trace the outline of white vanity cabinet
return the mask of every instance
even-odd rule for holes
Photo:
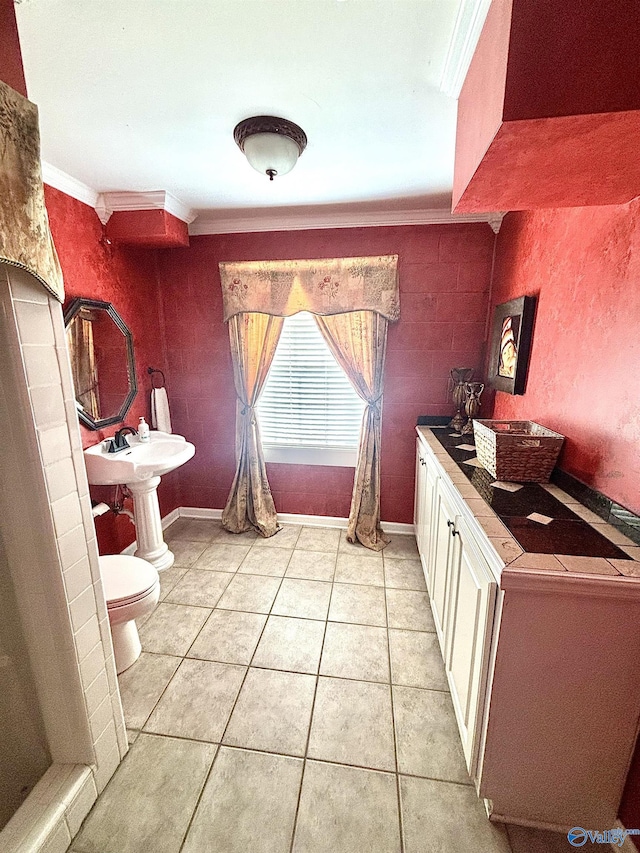
[[[614,824],[637,734],[640,715],[640,570],[625,577],[607,570],[600,574],[526,568],[527,560],[507,529],[496,537],[499,520],[494,514],[486,534],[483,528],[492,512],[432,434],[418,429],[415,527],[419,550],[467,767],[480,797],[484,799],[492,819],[565,831],[574,825],[605,830]]]
[[[447,576],[447,605],[444,638],[444,663],[467,766],[472,776],[475,775],[481,736],[484,706],[484,693],[486,683],[497,585],[462,516],[456,515],[451,531],[451,543]]]
[[[474,776],[479,746],[483,709],[482,702],[488,663],[488,655],[497,584],[484,557],[475,542],[469,526],[452,491],[438,474],[436,464],[429,451],[418,442],[419,495],[418,526],[419,534],[418,545],[424,568],[433,616],[448,680],[468,771]]]
[[[433,512],[433,504],[436,484],[438,477],[436,469],[426,450],[422,445],[420,439],[417,439],[414,512],[414,526],[417,544],[424,572],[428,582],[429,569],[427,557],[429,550]]]

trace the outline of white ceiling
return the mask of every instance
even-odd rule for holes
[[[99,192],[166,190],[192,210],[242,216],[265,209],[345,210],[347,206],[366,211],[448,207],[452,185],[456,114],[456,95],[490,0],[107,0],[22,0],[16,6],[29,97],[39,105],[43,160]],[[294,171],[271,183],[251,168],[233,141],[232,131],[238,121],[254,114],[278,114],[304,127],[309,143]]]

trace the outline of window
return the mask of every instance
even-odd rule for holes
[[[327,465],[355,466],[361,426],[365,404],[356,393],[346,375],[331,353],[318,328],[313,315],[307,312],[301,312],[285,319],[272,366],[257,407],[266,461]]]

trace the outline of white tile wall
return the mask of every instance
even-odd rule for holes
[[[60,373],[57,359],[51,359],[50,348],[36,345],[25,345],[22,351],[29,387],[34,388],[40,385],[46,386],[60,384]]]
[[[71,600],[76,598],[91,585],[91,578],[88,558],[85,554],[79,561],[72,565],[69,569],[65,569],[63,573],[64,582],[67,598]]]
[[[111,698],[107,690],[104,698],[92,714],[90,718],[90,724],[92,733],[95,739],[99,737],[113,719],[113,711],[111,702]]]
[[[97,791],[93,775],[88,773],[66,809],[66,819],[69,831],[73,838],[77,833],[84,819],[93,805],[97,797]]]
[[[87,554],[87,542],[85,529],[83,525],[78,525],[72,530],[58,537],[58,548],[61,562],[63,566],[71,566],[78,562],[81,558]]]
[[[67,850],[72,838],[68,826],[65,821],[60,821],[41,847],[41,853],[63,853]]]
[[[42,346],[53,347],[55,343],[51,314],[48,305],[36,304],[32,302],[20,301],[15,297],[14,305],[21,345],[30,344]],[[11,271],[9,277],[12,288],[14,279],[23,273]]]
[[[97,611],[97,607],[95,599],[93,586],[91,585],[70,602],[69,609],[74,632],[80,629]]]
[[[116,733],[113,719],[95,742],[96,756],[96,765],[94,774],[98,793],[102,791],[113,774],[121,760]]]
[[[98,631],[96,646],[82,659],[81,676],[85,693],[91,683],[97,678],[100,673],[105,671],[104,662],[104,652]],[[93,621],[89,621],[88,625],[94,625]],[[96,623],[96,631],[98,630]]]
[[[76,491],[76,475],[72,460],[71,458],[63,458],[57,462],[45,467],[45,473],[47,488],[51,501],[55,501],[71,493]]]
[[[11,435],[14,447],[5,449],[4,483],[11,497],[0,501],[0,518],[50,748],[54,764],[0,834],[0,849],[45,853],[63,853],[127,749],[107,613],[99,570],[98,556],[73,391],[61,306],[26,272],[0,264],[0,348],[3,353],[0,378],[4,416],[0,410],[2,433]]]
[[[35,421],[39,427],[44,428],[57,425],[66,421],[66,414],[65,412],[61,384],[55,385],[41,385],[30,389],[31,404]]]
[[[79,659],[83,664],[80,675],[84,675],[84,660],[93,650],[97,645],[101,645],[101,640],[98,620],[97,615],[93,615],[90,619],[75,635],[76,648]],[[101,658],[105,658],[102,650]],[[88,683],[95,677],[95,672],[93,676]]]
[[[43,466],[49,465],[67,457],[71,456],[71,448],[68,429],[66,425],[59,426],[45,429],[39,428],[37,429],[40,452]]]
[[[59,539],[69,531],[80,526],[84,529],[80,503],[77,492],[73,492],[52,502],[51,506],[56,534]]]

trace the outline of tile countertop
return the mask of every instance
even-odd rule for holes
[[[505,568],[526,571],[557,572],[640,579],[640,547],[572,497],[553,484],[514,484],[497,482],[477,461],[473,436],[455,434],[450,427],[417,427],[416,432],[431,449],[489,539]]]

